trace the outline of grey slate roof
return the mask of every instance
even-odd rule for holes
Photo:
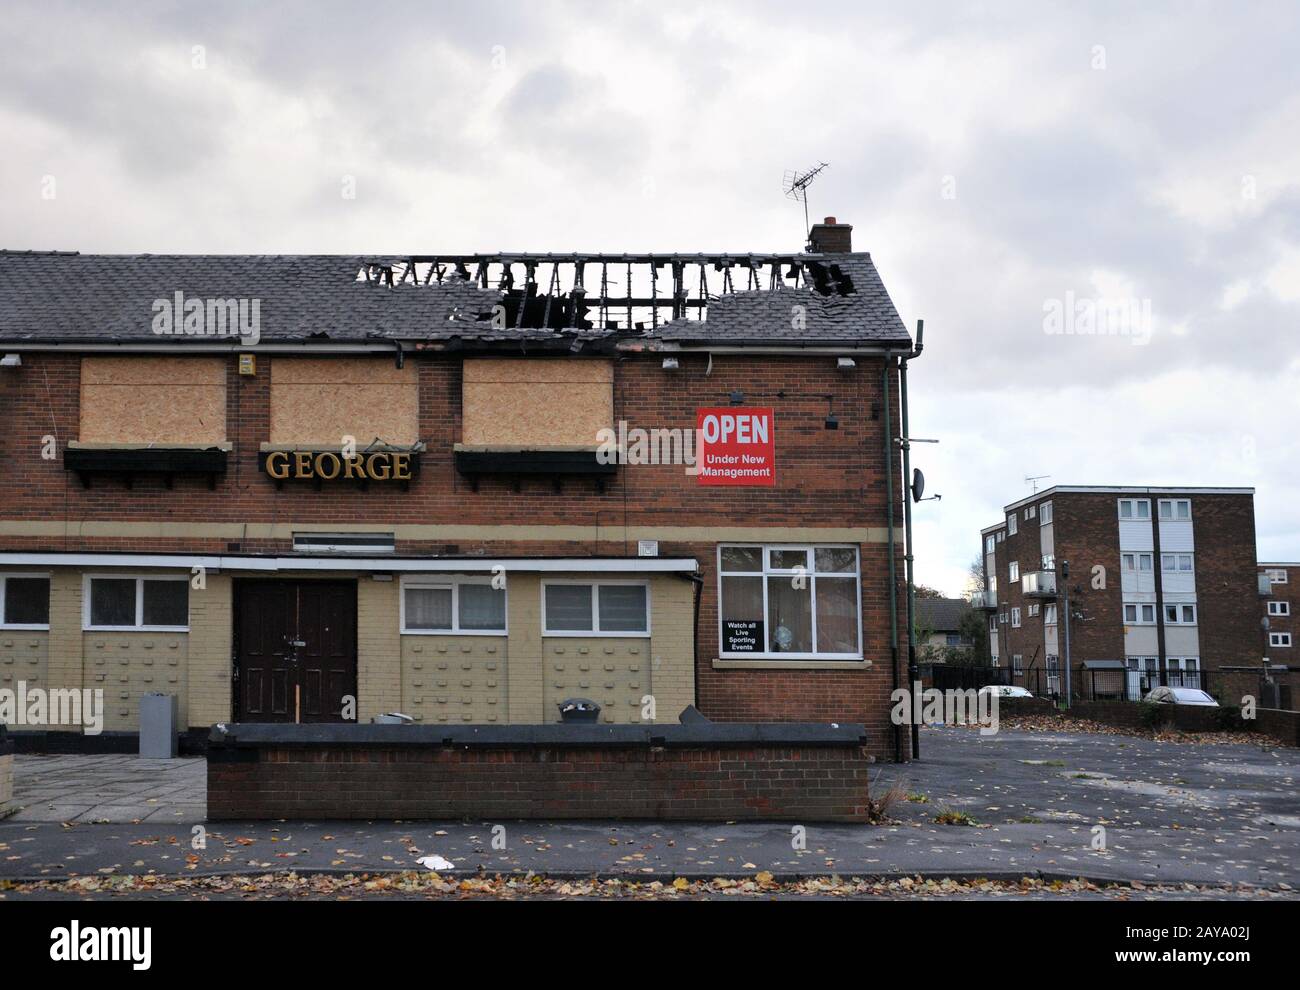
[[[835,263],[852,282],[851,294],[829,294],[804,271],[805,288],[736,292],[710,300],[704,321],[679,319],[650,330],[493,328],[491,314],[504,292],[452,276],[440,283],[383,285],[357,278],[364,265],[385,259],[358,255],[85,255],[74,253],[0,251],[0,342],[158,342],[151,329],[154,301],[183,292],[188,299],[259,299],[262,342],[363,342],[377,338],[407,341],[444,341],[456,338],[479,341],[630,337],[689,345],[712,342],[768,344],[910,344],[910,338],[867,254],[803,255],[820,272]],[[168,343],[211,342],[211,338],[174,338]],[[802,306],[803,323],[797,327],[792,320],[795,306]]]
[[[931,630],[937,633],[952,632],[958,631],[961,618],[972,610],[969,602],[963,599],[931,599],[918,597],[915,602],[916,623],[918,627]]]

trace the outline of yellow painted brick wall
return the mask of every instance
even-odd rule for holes
[[[84,687],[104,690],[104,731],[137,731],[139,727],[139,704],[141,695],[152,692],[177,695],[179,726],[187,726],[188,634],[172,632],[118,631],[89,631],[84,633]]]
[[[400,630],[399,581],[377,581],[363,574],[358,581],[357,604],[358,690],[358,721],[364,723],[377,715],[402,709],[402,648]]]
[[[508,696],[510,722],[518,724],[533,724],[553,720],[543,716],[543,641],[541,636],[540,577],[537,573],[507,575],[507,603],[509,640],[507,648],[508,668]]]
[[[655,722],[676,724],[685,706],[695,704],[694,617],[694,583],[680,575],[658,575],[652,581],[652,598],[654,609],[651,628],[650,665],[652,691],[655,701]]]
[[[402,694],[401,711],[414,717],[418,722],[434,724],[488,724],[509,722],[506,637],[408,635],[401,636],[402,668]]]
[[[13,813],[17,809],[13,801],[13,754],[2,754],[0,758],[0,819],[4,818]]]
[[[83,685],[82,578],[80,571],[56,570],[51,574],[50,608],[50,628],[48,636],[47,688],[81,689]],[[80,730],[81,725],[50,725],[51,729]],[[96,684],[87,684],[83,686],[94,688]]]
[[[181,711],[185,715],[180,724],[184,727],[204,727],[232,719],[233,595],[233,577],[222,574],[208,574],[203,589],[190,587],[190,617],[188,698],[182,700]]]
[[[0,630],[0,689],[17,691],[19,682],[25,682],[28,688],[45,688],[49,686],[48,677],[49,632],[43,631]]]

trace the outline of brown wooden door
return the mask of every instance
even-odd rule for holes
[[[257,580],[236,582],[235,674],[236,720],[248,722],[342,722],[345,696],[357,696],[356,587],[354,582]]]

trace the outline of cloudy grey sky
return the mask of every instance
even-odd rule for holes
[[[812,211],[855,223],[855,247],[870,250],[907,324],[926,319],[927,352],[913,367],[913,434],[942,439],[915,457],[942,498],[917,511],[918,579],[960,593],[982,527],[998,520],[1001,505],[1030,492],[1025,475],[1051,475],[1046,484],[1255,485],[1259,552],[1266,559],[1300,560],[1300,216],[1300,8],[1293,3],[1048,4],[543,2],[493,3],[8,3],[0,23],[0,246],[92,252],[347,252],[543,250],[794,250],[803,242],[802,212],[780,193],[784,170],[829,161],[812,192]],[[1131,335],[1048,334],[1044,314],[1065,301],[1135,301],[1151,313]]]

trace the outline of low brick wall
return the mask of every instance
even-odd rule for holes
[[[1131,729],[1148,728],[1143,716],[1143,706],[1138,703],[1086,701],[1074,703],[1068,712],[1070,716]],[[1300,746],[1300,712],[1270,709],[1257,709],[1255,721],[1243,723],[1245,731],[1257,732],[1284,745]],[[1161,707],[1165,726],[1188,732],[1207,732],[1221,729],[1222,709],[1206,706],[1167,705]]]
[[[1050,700],[1042,698],[1000,698],[998,705],[999,717],[1008,717],[1016,715],[1046,715],[1051,714],[1056,710],[1055,706]]]
[[[214,729],[208,753],[208,818],[213,821],[284,819],[585,819],[867,821],[869,759],[863,726],[710,723],[674,726],[517,726],[446,728],[431,726],[227,726]]]
[[[1300,712],[1292,710],[1260,709],[1256,712],[1255,729],[1285,745],[1300,747]]]

